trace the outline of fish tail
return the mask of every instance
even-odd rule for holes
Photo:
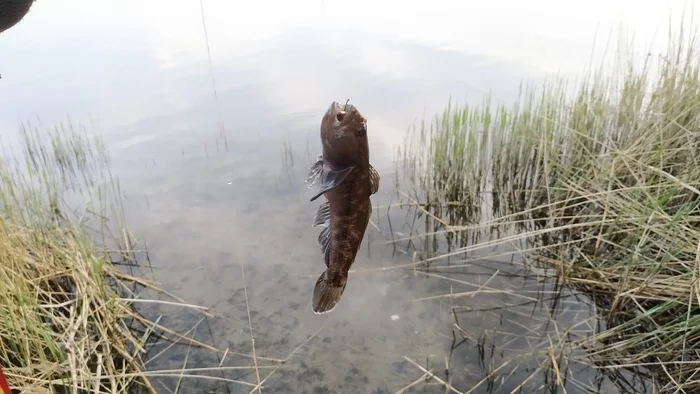
[[[315,285],[313,293],[312,307],[314,314],[322,314],[330,312],[333,310],[340,299],[346,286],[346,281],[340,286],[335,286],[326,279],[327,271],[324,271],[319,277]]]

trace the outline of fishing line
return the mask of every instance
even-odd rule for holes
[[[208,57],[208,61],[210,74],[215,101],[215,109],[217,121],[222,130],[222,136],[224,136],[225,130],[225,126],[221,120],[218,103],[218,97],[213,70],[213,68],[210,47],[208,37],[208,33],[206,25],[206,21],[203,4],[203,0],[199,0],[202,22]],[[216,339],[208,317],[205,317],[207,327],[213,344],[215,348],[219,348],[216,344]],[[216,356],[219,362],[219,365],[223,364],[223,358],[217,352]],[[231,391],[229,385],[226,383],[226,390],[229,394]],[[223,371],[221,371],[221,378],[225,377]]]
[[[209,68],[213,91],[215,99],[215,111],[217,122],[221,129],[219,136],[223,139],[227,152],[228,150],[228,146],[227,142],[225,125],[221,119],[220,111],[218,103],[218,93],[216,87],[215,78],[213,70],[213,65],[208,37],[208,30],[206,26],[206,19],[202,0],[199,0],[202,23],[207,51],[208,57],[208,62]],[[217,148],[218,146],[218,140],[217,142]]]
[[[213,90],[216,102],[218,102],[218,96],[217,91],[215,85],[215,81],[211,56],[207,30],[204,10],[203,5],[203,1],[199,0],[203,28],[208,56],[208,61]]]

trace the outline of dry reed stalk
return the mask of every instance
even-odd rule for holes
[[[554,267],[557,281],[591,296],[606,328],[589,336],[572,341],[571,345],[585,350],[596,363],[634,369],[642,365],[658,379],[657,392],[694,392],[700,390],[700,364],[686,362],[700,360],[700,294],[698,282],[700,239],[700,70],[696,31],[686,32],[682,25],[677,36],[671,36],[668,52],[654,63],[648,57],[642,65],[626,62],[622,51],[613,69],[619,74],[606,75],[600,68],[574,87],[563,81],[550,82],[540,89],[527,88],[512,106],[493,108],[488,98],[482,106],[447,107],[442,116],[409,132],[403,151],[402,167],[414,192],[408,204],[427,211],[426,223],[434,216],[440,219],[435,221],[451,231],[427,229],[421,236],[429,240],[443,234],[451,248],[447,251],[424,250],[424,258],[411,267],[449,258],[459,258],[473,252],[523,245],[515,248],[537,270]],[[554,370],[555,386],[563,387],[562,371],[558,371],[550,354],[545,374]],[[480,242],[471,241],[486,231],[499,235]],[[462,208],[450,206],[460,201]]]

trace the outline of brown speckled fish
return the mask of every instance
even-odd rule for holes
[[[334,101],[322,118],[320,130],[323,152],[308,173],[307,180],[308,187],[317,187],[321,190],[310,200],[313,201],[321,195],[325,195],[326,201],[318,209],[313,225],[325,227],[319,235],[318,240],[327,269],[318,278],[313,293],[312,309],[316,315],[333,311],[346,286],[349,270],[354,261],[362,240],[372,212],[370,196],[378,191],[380,177],[377,171],[369,164],[369,152],[367,134],[367,121],[352,104],[341,105]]]

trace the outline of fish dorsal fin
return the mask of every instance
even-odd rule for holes
[[[330,203],[327,201],[320,205],[317,211],[316,215],[314,219],[313,226],[314,227],[321,225],[321,226],[326,227],[330,224]]]
[[[329,261],[331,245],[331,227],[330,226],[323,228],[318,237],[318,243],[324,257],[324,261],[327,267],[329,265]]]
[[[380,176],[378,172],[374,167],[370,165],[369,169],[370,177],[370,195],[377,193],[379,189],[380,181]]]
[[[352,171],[355,167],[353,166],[345,168],[341,170],[335,171],[326,166],[321,164],[322,169],[319,175],[320,181],[320,185],[321,190],[314,196],[309,201],[313,201],[325,193],[341,184],[347,177]],[[312,169],[313,172],[313,166]]]
[[[324,254],[324,262],[327,267],[329,267],[330,261],[330,255],[331,249],[330,245],[331,241],[330,240],[330,235],[329,237],[328,246],[325,251]]]

